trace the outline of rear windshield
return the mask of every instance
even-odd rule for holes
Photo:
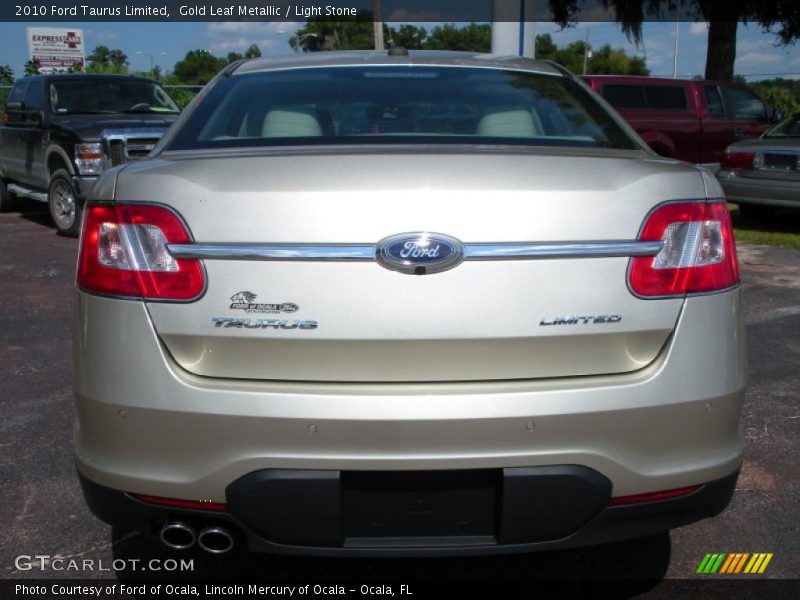
[[[603,84],[603,96],[614,107],[620,109],[634,108],[664,110],[688,110],[688,104],[685,90],[682,86],[652,85]]]
[[[77,79],[65,78],[50,82],[49,93],[52,112],[59,114],[108,114],[165,113],[176,114],[180,110],[164,89],[154,82],[128,79],[121,77],[112,79]]]
[[[535,146],[575,146],[634,149],[637,145],[583,87],[565,77],[481,68],[409,66],[399,67],[358,67],[314,68],[235,75],[221,80],[199,104],[167,148],[171,150],[289,145],[441,143],[494,144],[517,144]]]

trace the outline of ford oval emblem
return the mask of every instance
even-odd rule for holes
[[[376,258],[381,265],[388,269],[410,274],[422,275],[440,272],[453,268],[462,262],[464,255],[463,244],[455,238],[445,235],[433,233],[417,232],[391,236],[380,241],[377,245]]]

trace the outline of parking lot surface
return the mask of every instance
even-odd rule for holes
[[[706,552],[769,552],[775,555],[763,577],[796,578],[800,573],[800,470],[797,466],[800,442],[800,251],[762,246],[740,246],[740,258],[744,282],[750,370],[750,381],[741,426],[747,444],[744,463],[735,498],[723,515],[663,535],[612,546],[560,552],[467,559],[334,559],[251,556],[236,552],[217,559],[196,553],[193,573],[170,574],[181,578],[243,577],[388,578],[396,580],[457,577],[494,578],[631,578],[651,581],[634,592],[657,596],[661,579],[697,577],[696,568]],[[114,558],[173,557],[135,533],[113,530],[93,517],[84,505],[73,466],[71,444],[74,415],[71,382],[71,338],[77,241],[56,236],[42,205],[24,205],[21,210],[0,215],[0,482],[0,578],[114,578],[113,570],[55,571],[49,568],[18,570],[14,559],[21,554],[104,561],[107,566]],[[135,573],[120,573],[122,580],[143,576]]]

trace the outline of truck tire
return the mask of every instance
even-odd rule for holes
[[[48,205],[51,217],[59,235],[70,237],[77,237],[81,223],[82,203],[78,198],[69,173],[63,169],[59,169],[52,174],[48,191]]]
[[[13,195],[9,192],[5,183],[1,178],[0,181],[0,212],[6,212],[12,209],[12,208],[15,203],[15,199]]]

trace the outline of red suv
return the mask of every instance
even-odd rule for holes
[[[592,75],[583,77],[587,84],[615,108],[658,154],[717,168],[727,146],[737,141],[761,135],[768,127],[775,115],[770,107],[750,90],[730,83],[712,81],[626,76]]]

